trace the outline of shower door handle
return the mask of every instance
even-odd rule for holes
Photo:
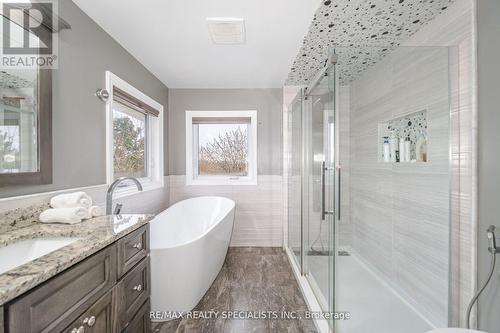
[[[337,184],[338,189],[337,194],[337,205],[336,210],[337,208],[338,221],[342,220],[341,219],[341,168],[339,165],[337,168],[338,181]]]
[[[326,210],[326,171],[328,171],[332,170],[331,168],[327,167],[326,168],[326,163],[324,160],[321,165],[321,221],[325,220],[327,214],[328,215],[333,215],[336,213],[333,211]]]
[[[325,178],[326,166],[325,161],[323,161],[321,165],[321,219],[322,221],[325,220],[326,211],[325,208],[325,203],[326,187],[325,182],[326,176]]]

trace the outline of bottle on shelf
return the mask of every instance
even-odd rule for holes
[[[425,136],[421,133],[417,136],[416,149],[416,160],[419,162],[426,162],[427,160],[427,144]]]
[[[382,139],[384,139],[383,144],[383,160],[386,164],[387,163],[391,161],[390,151],[390,147],[389,138],[390,137],[386,136]]]
[[[409,135],[405,140],[404,144],[405,150],[405,162],[410,162],[411,160],[411,143]]]
[[[405,142],[403,137],[402,136],[399,140],[399,162],[406,162],[405,159],[406,155],[405,148]]]
[[[389,142],[390,148],[390,159],[392,163],[397,162],[397,159],[396,152],[398,149],[397,144],[397,140],[394,134],[391,134]]]

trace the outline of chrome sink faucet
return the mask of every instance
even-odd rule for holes
[[[114,191],[118,185],[124,181],[129,180],[130,180],[135,183],[136,187],[140,191],[144,190],[141,184],[136,178],[132,177],[120,177],[115,180],[109,187],[107,191],[106,198],[106,215],[110,215],[112,211],[112,200]],[[115,210],[115,214],[119,214],[119,212],[122,206],[120,203],[119,206],[117,204],[117,209]]]

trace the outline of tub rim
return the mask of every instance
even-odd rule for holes
[[[182,243],[176,244],[172,246],[165,246],[158,248],[154,248],[151,241],[150,244],[150,251],[157,250],[164,250],[173,249],[179,247],[185,246],[195,242],[201,239],[213,230],[223,219],[222,219],[215,223],[203,233],[197,237],[194,238]],[[227,197],[221,196],[207,196],[196,196],[181,200],[168,207],[164,210],[158,214],[149,222],[152,227],[155,220],[160,215],[164,212],[173,207],[183,202],[197,199],[202,198],[221,198],[227,200],[232,203],[232,206],[228,213],[235,209],[236,203],[234,200]],[[224,218],[228,215],[226,214]],[[233,225],[234,227],[234,220]]]

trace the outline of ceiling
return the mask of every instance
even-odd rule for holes
[[[292,66],[286,84],[291,85],[306,85],[324,65],[330,51],[334,48],[339,57],[338,66],[341,84],[347,84],[353,80],[369,67],[378,62],[429,21],[448,8],[456,0],[322,0],[322,4],[315,14],[307,34]]]
[[[77,5],[169,88],[261,88],[282,87],[297,51],[300,47],[315,12],[320,5],[320,0],[158,0],[73,0]],[[246,43],[241,45],[216,45],[212,43],[205,21],[206,17],[240,17],[245,19]]]

